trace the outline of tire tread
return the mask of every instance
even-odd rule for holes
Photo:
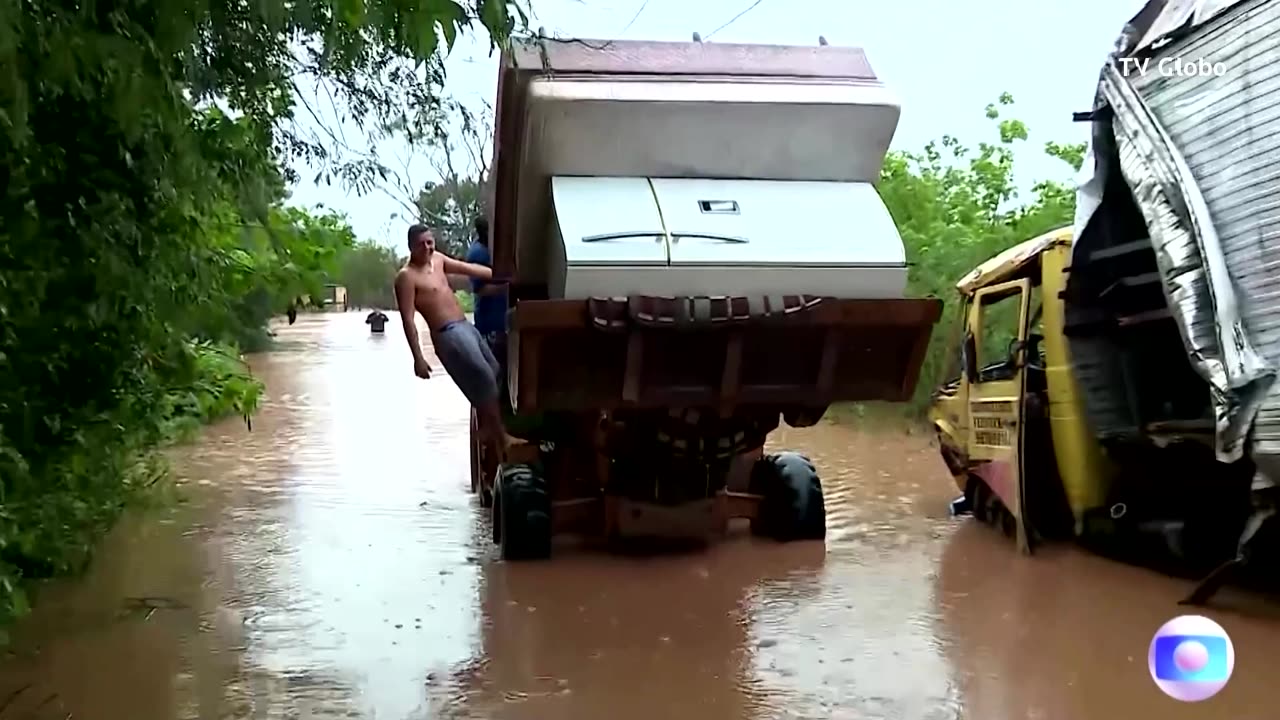
[[[752,490],[762,496],[758,518],[752,525],[753,533],[783,542],[824,539],[826,535],[826,512],[820,477],[813,463],[805,456],[792,452],[780,452],[763,456],[752,469]]]
[[[551,555],[551,505],[547,483],[537,468],[526,464],[503,465],[499,470],[493,504],[493,540],[499,545],[502,559],[511,561],[545,559]]]

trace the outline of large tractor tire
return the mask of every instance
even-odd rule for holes
[[[502,559],[512,561],[546,559],[551,555],[552,530],[550,497],[546,481],[535,466],[523,464],[503,465],[499,471],[492,506],[493,541],[499,545]]]
[[[808,458],[792,451],[766,455],[756,462],[752,470],[751,485],[752,491],[762,496],[757,517],[752,521],[752,532],[757,535],[771,538],[782,542],[824,539],[826,534],[825,506],[820,479],[815,467]]]

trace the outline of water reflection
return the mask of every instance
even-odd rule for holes
[[[777,639],[758,654],[756,674],[775,717],[925,719],[961,718],[961,699],[944,660],[936,634],[937,612],[930,586],[940,551],[952,524],[941,511],[945,506],[945,487],[937,483],[939,467],[936,451],[920,438],[897,432],[852,432],[846,427],[825,425],[803,431],[785,430],[772,440],[779,446],[795,447],[812,456],[823,473],[829,520],[828,559],[819,586],[800,603],[782,595],[763,607],[755,622],[756,634]]]
[[[638,558],[607,555],[570,545],[546,563],[504,564],[495,560],[486,519],[468,493],[467,403],[441,369],[429,382],[416,379],[399,333],[372,336],[359,313],[301,317],[293,327],[281,327],[278,351],[253,359],[270,392],[252,433],[233,420],[209,429],[198,443],[174,451],[174,467],[188,501],[160,511],[129,516],[106,540],[88,576],[44,588],[37,611],[15,630],[14,651],[0,665],[0,718],[146,720],[300,717],[429,718],[694,718],[1081,719],[1137,716],[1265,718],[1275,715],[1269,683],[1280,616],[1253,597],[1227,591],[1213,615],[1236,639],[1237,670],[1225,692],[1205,705],[1183,706],[1157,693],[1143,660],[1150,633],[1174,613],[1187,584],[1059,547],[1025,559],[993,531],[944,516],[951,486],[928,439],[894,431],[871,432],[830,425],[778,432],[773,444],[809,453],[824,477],[829,523],[828,542],[780,545],[739,535],[704,552]]]
[[[659,717],[754,718],[760,706],[753,667],[758,648],[767,644],[751,630],[757,616],[783,598],[802,603],[816,591],[826,549],[819,542],[787,547],[743,538],[703,552],[636,558],[567,550],[549,564],[487,564],[484,571],[482,610],[484,626],[481,658],[455,674],[449,716],[509,718],[652,718]]]
[[[1040,720],[1072,720],[1097,717],[1228,718],[1273,718],[1276,712],[1272,673],[1276,666],[1274,649],[1280,640],[1280,609],[1260,598],[1228,590],[1213,609],[1190,611],[1212,617],[1224,627],[1235,643],[1236,668],[1229,685],[1215,698],[1200,704],[1184,704],[1163,696],[1150,679],[1146,650],[1155,631],[1167,620],[1188,610],[1175,604],[1187,591],[1187,583],[1064,548],[1044,550],[1032,558],[1017,557],[1003,537],[975,524],[965,524],[947,543],[937,582],[938,603],[943,612],[947,653],[964,690],[967,717],[995,720],[1033,718]]]
[[[269,386],[295,388],[296,394],[280,401],[297,432],[267,431],[286,466],[266,482],[284,495],[283,502],[256,504],[244,514],[242,527],[227,531],[228,553],[246,590],[236,601],[245,612],[248,663],[276,674],[338,676],[357,691],[350,698],[366,716],[406,717],[425,710],[424,670],[445,669],[468,655],[473,644],[477,567],[467,548],[472,516],[467,477],[465,400],[442,371],[430,381],[418,381],[409,370],[406,350],[369,335],[356,315],[337,315],[310,326],[312,350],[288,364],[275,357],[262,369]]]

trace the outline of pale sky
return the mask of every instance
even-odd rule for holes
[[[1044,141],[1083,142],[1086,125],[1071,122],[1072,112],[1090,109],[1099,71],[1124,23],[1144,5],[1144,0],[902,0],[887,3],[859,0],[550,0],[534,0],[533,29],[543,25],[550,35],[607,39],[687,40],[698,30],[705,41],[807,45],[823,34],[830,44],[863,47],[875,72],[902,102],[902,114],[892,148],[912,151],[947,133],[970,145],[995,139],[994,129],[982,111],[1006,90],[1016,99],[1008,114],[1027,123],[1031,135],[1018,154],[1015,167],[1021,188],[1041,179],[1070,179],[1071,171],[1064,163],[1041,155]],[[392,216],[401,210],[397,202],[376,191],[360,197],[337,185],[316,187],[305,170],[290,202],[303,206],[321,205],[346,213],[358,237],[399,247],[408,221]],[[488,37],[481,34],[459,40],[447,62],[448,78],[444,93],[476,108],[495,99],[498,58],[487,55]],[[415,184],[432,179],[431,164],[415,156],[410,168]],[[397,166],[404,147],[378,148],[385,164]],[[746,9],[746,13],[712,36],[708,36]]]

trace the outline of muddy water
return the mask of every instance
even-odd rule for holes
[[[271,394],[252,431],[228,421],[173,457],[184,501],[129,518],[107,539],[88,577],[45,588],[36,613],[15,630],[14,649],[0,666],[0,718],[162,720],[177,718],[690,718],[1093,719],[1156,716],[1167,718],[1274,718],[1274,648],[1280,640],[1280,614],[1249,598],[1230,595],[1213,615],[1235,637],[1237,670],[1227,690],[1207,704],[1186,707],[1160,695],[1149,679],[1144,655],[1152,632],[1174,613],[1185,584],[1065,549],[1019,559],[1008,542],[982,527],[944,517],[950,488],[927,438],[830,426],[778,433],[776,443],[809,452],[825,475],[830,531],[826,546],[765,544],[740,535],[703,553],[653,558],[613,557],[567,547],[547,563],[507,565],[494,560],[485,522],[467,491],[466,403],[445,375],[417,381],[399,333],[370,337],[359,313],[306,317],[280,330],[281,349],[254,361]]]

